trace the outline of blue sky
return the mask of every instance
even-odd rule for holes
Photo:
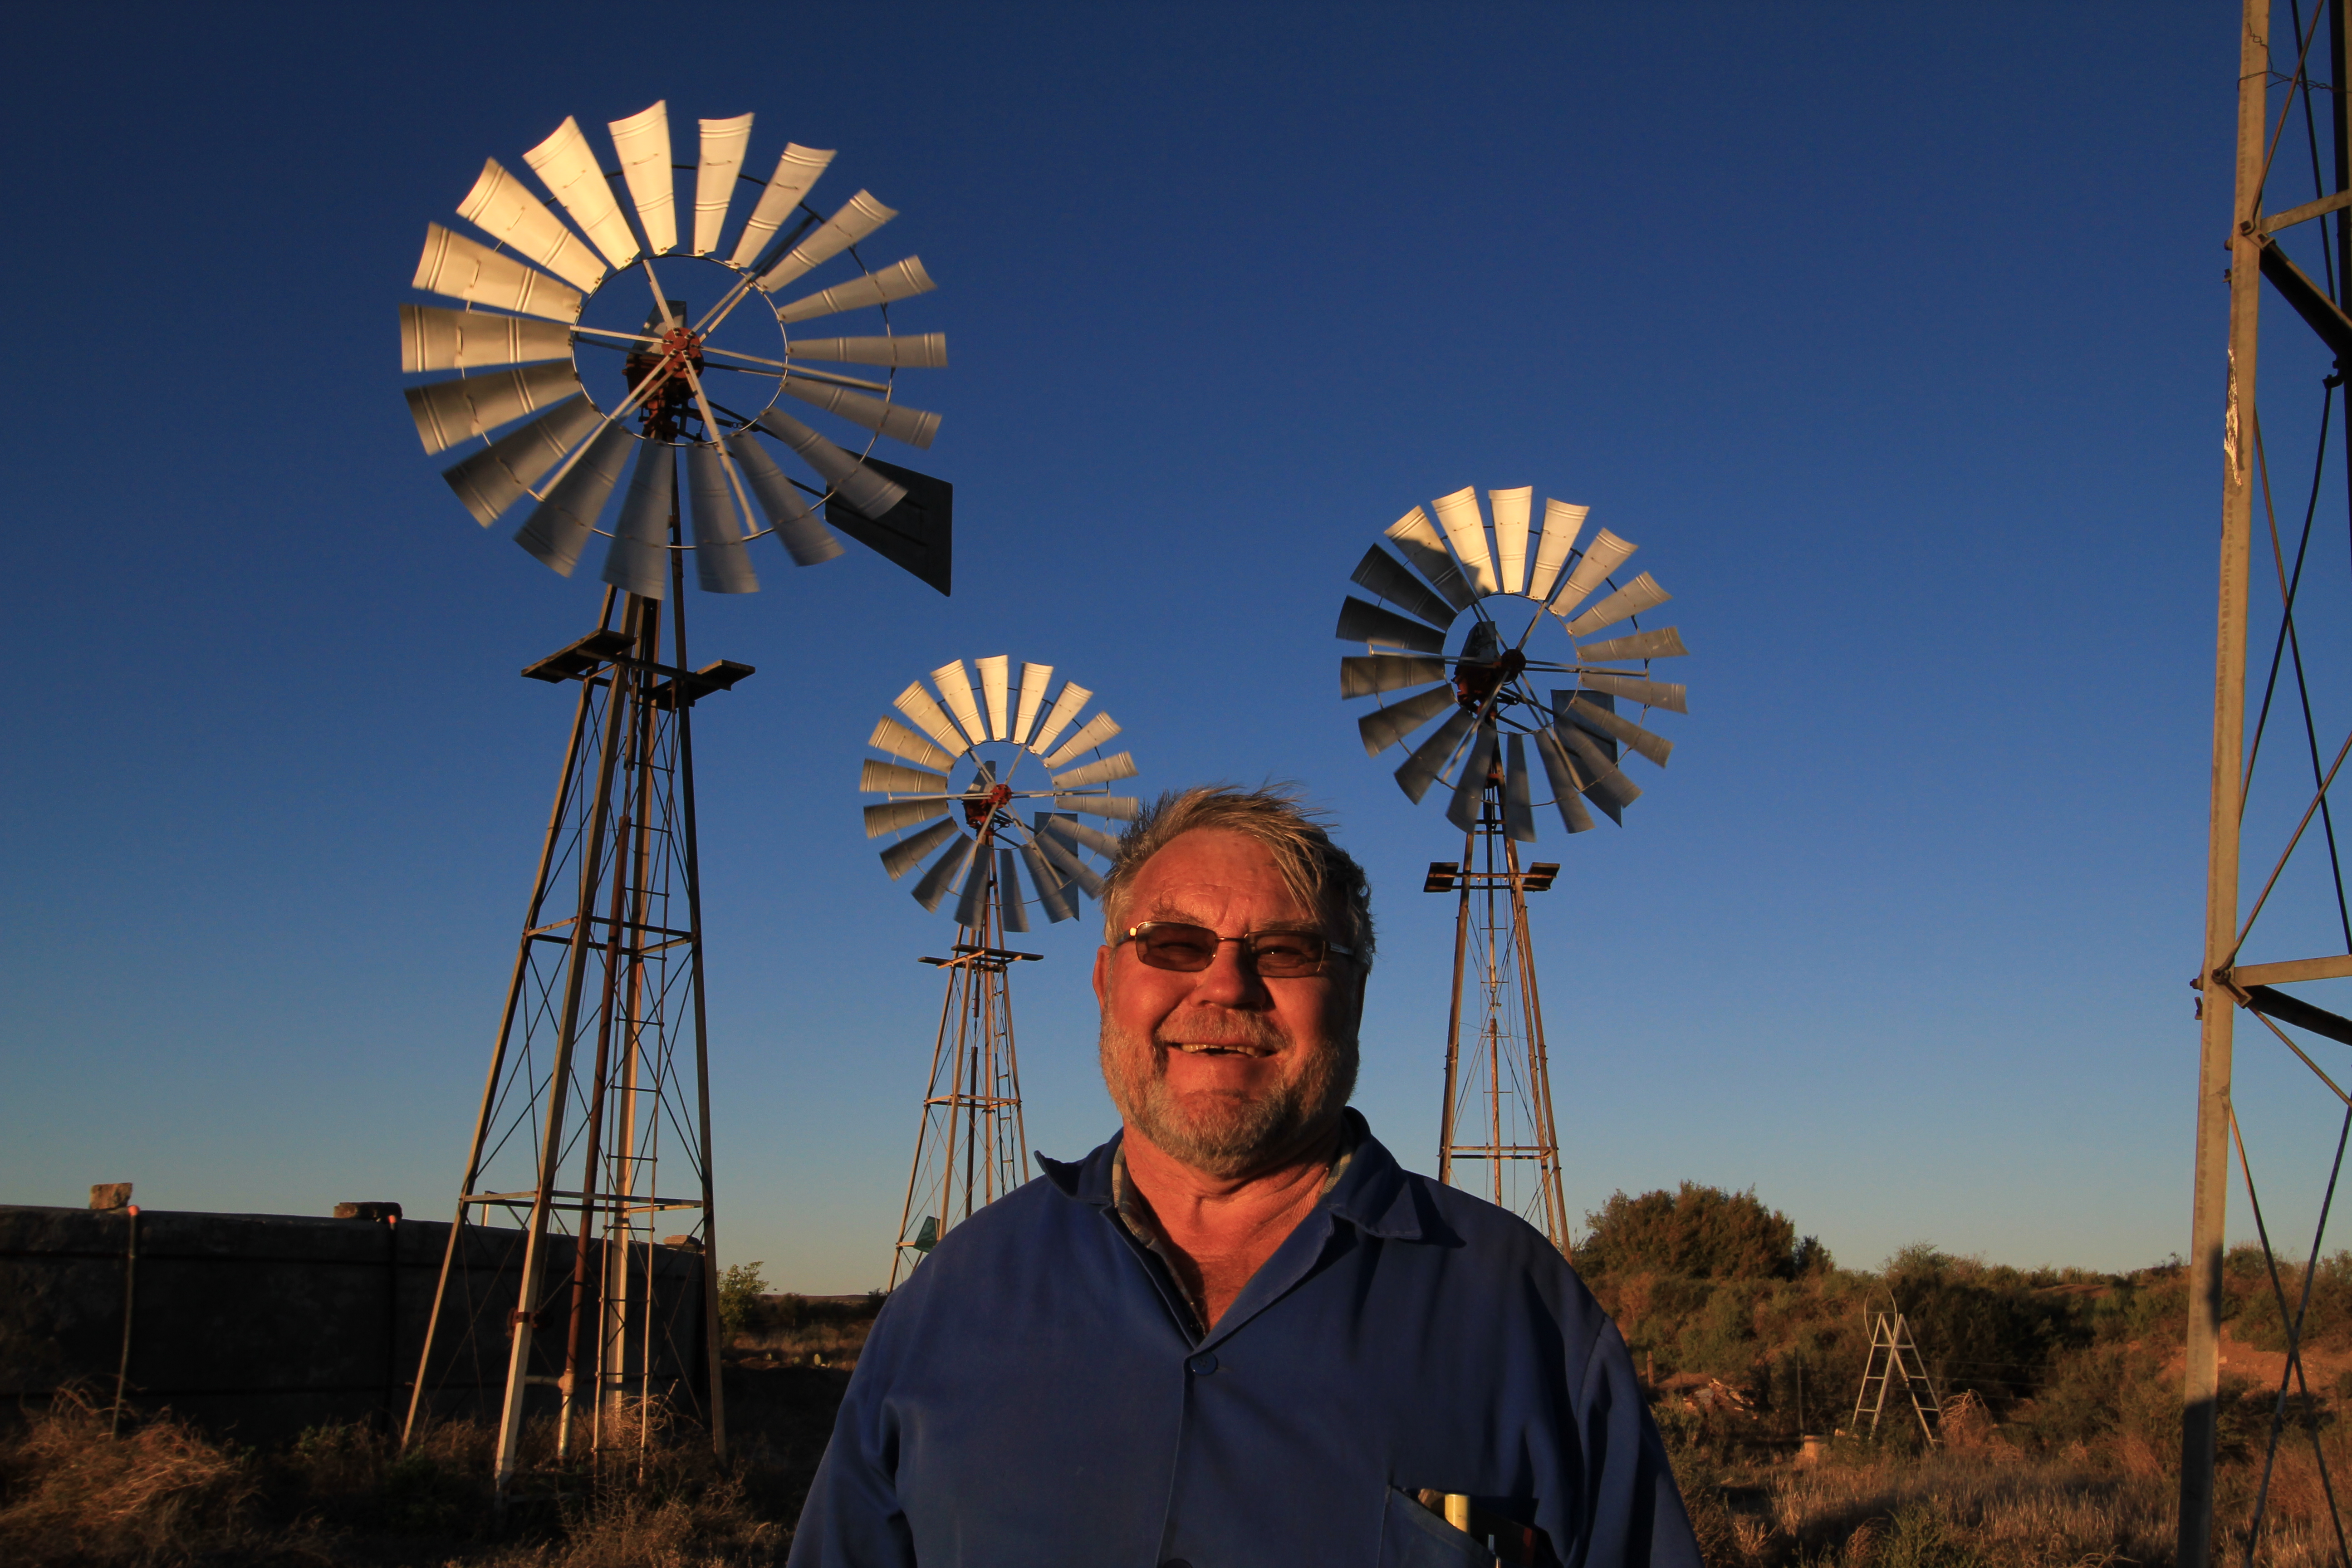
[[[759,668],[697,726],[725,1253],[797,1289],[861,1289],[884,1277],[937,1009],[936,976],[913,962],[950,935],[879,872],[856,822],[859,742],[906,680],[959,656],[1051,661],[1101,692],[1153,788],[1212,779],[1302,781],[1371,870],[1383,931],[1358,1102],[1412,1163],[1432,1164],[1452,910],[1417,889],[1452,832],[1364,756],[1336,690],[1332,619],[1362,549],[1405,509],[1471,483],[1585,502],[1675,595],[1693,710],[1626,826],[1539,846],[1567,869],[1535,913],[1571,1208],[1686,1178],[1757,1191],[1853,1265],[1920,1239],[2002,1261],[2128,1268],[2186,1247],[2209,713],[2236,10],[2233,6],[1698,6],[1666,21],[1592,6],[715,6],[646,42],[626,8],[140,9],[17,24],[21,58],[43,62],[7,105],[16,239],[0,262],[27,349],[0,394],[22,674],[8,686],[4,1199],[76,1204],[89,1182],[131,1178],[156,1206],[316,1213],[346,1197],[447,1210],[569,713],[565,694],[512,673],[593,624],[593,574],[562,580],[463,514],[418,447],[399,397],[394,325],[425,223],[446,220],[487,155],[510,165],[568,114],[593,128],[666,98],[674,121],[755,111],[754,164],[789,139],[839,151],[821,206],[869,186],[941,286],[902,319],[952,345],[919,400],[944,416],[924,467],[957,485],[957,593],[946,600],[863,552],[801,573],[762,552],[761,595],[693,598],[696,653]],[[1087,927],[1037,932],[1015,992],[1032,1143],[1069,1157],[1114,1125],[1093,1065]],[[2306,1226],[2335,1114],[2249,1042],[2240,1097],[2285,1219]],[[2306,655],[2340,663],[2342,626],[2306,625]],[[2326,369],[2278,356],[2298,411]]]

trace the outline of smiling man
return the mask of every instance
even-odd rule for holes
[[[1120,1134],[1075,1164],[1041,1160],[1045,1174],[953,1228],[883,1310],[853,1378],[793,1542],[794,1565],[982,1564],[1018,1568],[1238,1568],[1552,1563],[1588,1566],[1700,1563],[1678,1495],[1619,1334],[1542,1235],[1496,1205],[1404,1171],[1349,1108],[1374,938],[1362,871],[1288,795],[1198,788],[1163,797],[1127,833],[1105,889],[1106,941],[1095,962],[1104,1078],[1124,1122]]]

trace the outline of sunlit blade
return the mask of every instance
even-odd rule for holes
[[[1376,545],[1369,548],[1350,579],[1403,612],[1442,629],[1450,625],[1455,612],[1446,601],[1425,588],[1411,570]]]
[[[1553,795],[1568,832],[1572,834],[1592,830],[1594,824],[1581,799],[1582,784],[1554,732],[1548,728],[1536,733],[1537,749],[1543,762]]]
[[[1401,702],[1381,708],[1359,721],[1360,734],[1368,756],[1375,756],[1458,703],[1455,690],[1450,683],[1431,689]]]
[[[886,304],[929,291],[937,287],[917,257],[909,257],[870,275],[824,289],[780,307],[779,319],[789,324],[852,310]]]
[[[487,162],[472,190],[457,209],[457,215],[520,257],[550,270],[582,291],[593,291],[608,270],[602,260],[517,178],[493,160]]]
[[[759,584],[749,558],[738,503],[725,467],[725,459],[715,447],[697,445],[685,447],[690,503],[688,521],[690,529],[698,585],[707,592],[733,594],[757,592]],[[752,445],[750,437],[742,444]]]
[[[1567,624],[1568,635],[1576,637],[1584,637],[1668,601],[1672,597],[1645,572]]]
[[[1613,739],[1661,767],[1667,765],[1674,742],[1627,721],[1611,710],[1583,700],[1571,700],[1563,710],[1568,717],[1591,732]]]
[[[818,519],[801,494],[772,459],[758,440],[747,433],[731,439],[729,450],[771,526],[796,565],[806,567],[834,559],[845,552],[843,545]]]
[[[404,394],[420,438],[428,453],[438,453],[582,391],[572,363],[561,362],[517,369],[494,371],[405,389]]]
[[[607,124],[619,157],[623,174],[650,251],[656,256],[676,249],[677,242],[673,161],[665,100],[636,114]]]
[[[1514,732],[1507,737],[1502,805],[1506,830],[1513,840],[1523,843],[1534,843],[1538,838],[1533,810],[1523,735]]]
[[[1420,802],[1458,749],[1475,721],[1473,711],[1457,708],[1454,715],[1408,758],[1395,773],[1397,782],[1412,801]]]
[[[1481,816],[1483,795],[1497,757],[1497,735],[1491,724],[1481,726],[1455,783],[1446,812],[1447,819],[1465,833],[1475,828]]]
[[[912,895],[925,910],[935,911],[945,894],[971,857],[974,845],[973,840],[959,833],[955,840],[930,868],[912,890]],[[888,807],[868,807],[869,816],[874,811],[892,809]]]
[[[1044,757],[1044,764],[1049,772],[1064,767],[1083,752],[1097,748],[1120,732],[1120,725],[1106,711],[1099,711],[1057,749]]]
[[[835,155],[834,152],[788,144],[746,224],[730,260],[735,267],[749,268],[758,261],[772,237],[789,219]]]
[[[866,428],[921,449],[927,449],[934,440],[941,418],[939,415],[829,384],[787,375],[781,381],[783,392]]]
[[[403,304],[400,310],[402,371],[411,373],[501,366],[570,358],[572,331],[566,324],[532,318]]]
[[[1350,595],[1344,599],[1335,635],[1340,639],[1375,647],[1387,646],[1429,654],[1441,654],[1444,647],[1444,632]]]
[[[993,881],[993,858],[983,852],[976,856],[960,894],[955,915],[960,926],[977,927],[983,923],[987,895]]]
[[[1009,691],[1009,655],[980,658],[975,662],[980,677],[989,739],[1001,741],[1008,738],[1007,712]]]
[[[1093,695],[1091,690],[1066,680],[1052,705],[1035,737],[1027,745],[1032,753],[1043,755]]]
[[[583,395],[565,400],[445,471],[443,477],[478,521],[487,527],[516,502],[599,422],[600,416]]]
[[[891,719],[884,716],[877,723],[867,742],[869,746],[926,768],[945,769],[952,763],[954,754],[938,746],[921,735]]]
[[[912,837],[890,847],[879,855],[883,866],[892,880],[899,879],[927,855],[956,832],[953,822],[943,819]]]
[[[1622,810],[1641,796],[1642,790],[1613,763],[1591,736],[1574,725],[1559,722],[1550,730],[1579,763],[1577,771],[1588,779],[1584,792],[1614,820],[1622,823]]]
[[[824,261],[865,239],[897,216],[896,210],[885,206],[865,190],[861,190],[758,279],[757,287],[770,293],[803,276]]]
[[[1535,561],[1527,589],[1527,596],[1540,601],[1549,599],[1590,510],[1589,507],[1572,505],[1548,499]]]
[[[651,599],[663,599],[669,586],[668,521],[675,491],[674,449],[658,442],[642,441],[601,578],[614,587]]]
[[[1383,532],[1414,568],[1457,613],[1470,605],[1477,596],[1445,546],[1443,539],[1420,508],[1416,507]]]
[[[1563,620],[1639,547],[1616,536],[1605,528],[1599,532],[1576,566],[1551,599],[1549,607]]]
[[[1616,662],[1685,656],[1688,653],[1675,626],[1641,632],[1602,642],[1584,646],[1577,650],[1580,660],[1591,662]]]
[[[1632,677],[1586,673],[1579,677],[1581,686],[1619,698],[1680,714],[1686,713],[1685,698],[1686,687],[1679,683],[1658,682]]]
[[[1499,587],[1489,550],[1486,528],[1475,487],[1466,487],[1433,502],[1439,522],[1457,558],[1463,563],[1471,582],[1481,595],[1495,593]]]
[[[920,682],[909,684],[894,701],[894,707],[951,756],[960,755],[968,749],[968,742],[959,732],[948,715]]]
[[[640,253],[636,240],[601,172],[596,156],[574,118],[569,117],[545,141],[524,153],[524,159],[611,266],[616,268],[629,265]]]
[[[754,116],[747,114],[728,119],[699,120],[699,161],[697,176],[693,255],[709,255],[718,247],[751,132]]]
[[[1016,867],[1018,858],[1012,848],[1002,848],[998,850],[1001,929],[1007,933],[1025,933],[1029,928],[1020,879]]]
[[[867,519],[881,519],[906,499],[904,488],[867,468],[859,459],[780,410],[771,409],[758,416],[759,425],[785,442],[823,478],[845,504]]]
[[[1021,847],[1020,855],[1037,894],[1038,900],[1051,923],[1075,919],[1079,910],[1066,889],[1064,880],[1049,864],[1039,846],[1034,841]]]
[[[1073,846],[1091,848],[1108,859],[1116,859],[1120,842],[1117,837],[1064,816],[1053,816],[1045,823],[1045,831],[1063,838]]]
[[[931,679],[948,710],[973,745],[989,739],[987,731],[982,723],[970,674],[962,661],[959,658],[931,671]]]
[[[1083,813],[1109,819],[1132,821],[1141,815],[1140,802],[1133,797],[1085,794],[1055,795],[1053,802],[1057,808]]]
[[[1055,666],[1024,662],[1021,676],[1019,703],[1014,723],[1009,738],[1017,744],[1026,744],[1050,684]]]
[[[636,438],[617,421],[600,433],[581,458],[529,515],[515,535],[515,542],[564,577],[573,572],[618,481]]]
[[[950,799],[944,797],[928,801],[919,800],[890,802],[866,806],[863,811],[866,837],[870,839],[946,815],[950,809]]]
[[[412,286],[420,290],[465,300],[477,306],[511,310],[555,321],[569,321],[576,320],[584,296],[577,289],[518,259],[515,256],[488,248],[438,224],[428,224],[425,246]]]
[[[1113,782],[1136,775],[1138,770],[1129,752],[1122,752],[1052,777],[1056,790],[1065,790]]]
[[[1524,591],[1532,489],[1527,487],[1512,489],[1491,489],[1487,492],[1493,518],[1498,582],[1502,592],[1515,595]]]
[[[944,368],[948,363],[944,333],[936,332],[916,335],[870,336],[794,341],[788,345],[788,354],[792,359],[915,368]]]
[[[1041,812],[1035,818],[1039,831],[1035,842],[1042,852],[1067,883],[1075,885],[1097,901],[1101,900],[1104,885],[1100,877],[1086,865],[1076,850],[1065,841],[1064,832],[1080,826]],[[1094,829],[1085,828],[1086,832],[1106,837]]]
[[[858,788],[861,792],[944,797],[949,782],[946,773],[868,759],[863,763]]]
[[[1444,659],[1400,655],[1344,656],[1341,661],[1341,696],[1344,700],[1402,689],[1445,679],[1446,670]]]

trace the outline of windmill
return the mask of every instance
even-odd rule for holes
[[[1518,845],[1536,842],[1538,808],[1552,805],[1571,835],[1593,827],[1592,807],[1617,823],[1642,791],[1618,764],[1624,751],[1664,767],[1673,743],[1620,714],[1619,702],[1685,713],[1685,686],[1648,679],[1649,661],[1685,653],[1675,628],[1640,630],[1637,616],[1670,597],[1645,572],[1620,588],[1612,576],[1637,547],[1603,529],[1580,551],[1576,547],[1590,509],[1547,500],[1539,526],[1532,518],[1532,489],[1488,490],[1492,531],[1475,487],[1462,489],[1409,512],[1368,550],[1352,578],[1388,607],[1349,595],[1336,634],[1369,652],[1341,659],[1341,698],[1375,700],[1358,725],[1368,755],[1376,756],[1444,716],[1394,773],[1416,804],[1443,783],[1448,820],[1466,835],[1461,860],[1431,864],[1423,890],[1459,897],[1440,1129],[1440,1180],[1475,1188],[1538,1226],[1564,1253],[1570,1241],[1542,1015],[1525,897],[1549,889],[1560,868],[1555,862],[1521,866]],[[1631,620],[1629,633],[1580,645],[1574,642]],[[1483,1181],[1464,1181],[1461,1164],[1480,1165]],[[1530,746],[1547,785],[1532,784]]]
[[[1078,819],[1134,820],[1140,804],[1108,787],[1137,773],[1130,752],[1101,753],[1121,727],[1103,710],[1079,720],[1095,693],[1068,679],[1054,689],[1055,667],[1024,662],[1015,682],[1009,655],[977,658],[978,685],[961,658],[907,686],[867,739],[888,760],[866,760],[859,790],[886,797],[863,811],[867,838],[898,836],[879,858],[892,880],[901,879],[931,858],[911,890],[927,911],[951,903],[959,932],[949,957],[920,960],[946,971],[946,991],[890,1273],[891,1289],[952,1226],[1028,1177],[1009,987],[1009,966],[1043,956],[1006,949],[1004,937],[1027,931],[1033,905],[1050,923],[1076,918],[1082,896],[1100,899],[1104,884],[1083,854],[1115,855],[1118,838]],[[1041,778],[1024,780],[1022,767],[1034,757]],[[1040,805],[1024,824],[1020,802]]]
[[[697,162],[675,163],[666,104],[611,123],[612,167],[572,119],[522,157],[561,213],[494,159],[456,210],[467,231],[430,223],[413,287],[447,301],[401,306],[403,371],[437,376],[405,392],[426,451],[468,450],[444,476],[479,524],[516,520],[515,542],[565,577],[601,536],[605,592],[597,629],[522,671],[539,680],[578,682],[576,706],[464,1173],[403,1440],[438,1394],[499,1389],[496,1481],[502,1500],[517,1471],[525,1419],[553,1390],[558,1461],[644,1441],[643,1405],[695,1402],[722,1451],[716,1247],[690,716],[695,702],[753,672],[728,660],[692,668],[687,653],[686,568],[707,592],[757,590],[751,544],[772,533],[800,567],[841,555],[836,527],[945,594],[950,585],[950,487],[871,456],[879,437],[928,447],[939,417],[897,401],[898,371],[945,363],[943,338],[895,331],[890,307],[934,287],[918,258],[870,268],[856,247],[896,215],[862,189],[826,216],[809,199],[835,153],[787,144],[764,182],[751,174],[751,115],[700,121]],[[513,1297],[483,1301],[477,1276],[517,1282]],[[677,174],[693,172],[691,225],[681,225]],[[800,337],[802,323],[819,321],[864,335]],[[493,1210],[522,1224],[520,1234],[484,1229]],[[745,184],[755,192],[739,227],[730,218]]]

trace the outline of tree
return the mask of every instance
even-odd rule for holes
[[[719,1316],[723,1338],[732,1340],[754,1328],[762,1297],[769,1287],[761,1272],[761,1261],[728,1267],[721,1276],[719,1291]]]
[[[1828,1251],[1812,1237],[1799,1237],[1786,1215],[1765,1206],[1751,1189],[1736,1193],[1685,1181],[1675,1192],[1657,1190],[1634,1197],[1616,1191],[1599,1211],[1586,1214],[1587,1235],[1575,1249],[1578,1270],[1591,1278],[1645,1274],[1704,1279],[1787,1279],[1827,1271],[1832,1266]]]

